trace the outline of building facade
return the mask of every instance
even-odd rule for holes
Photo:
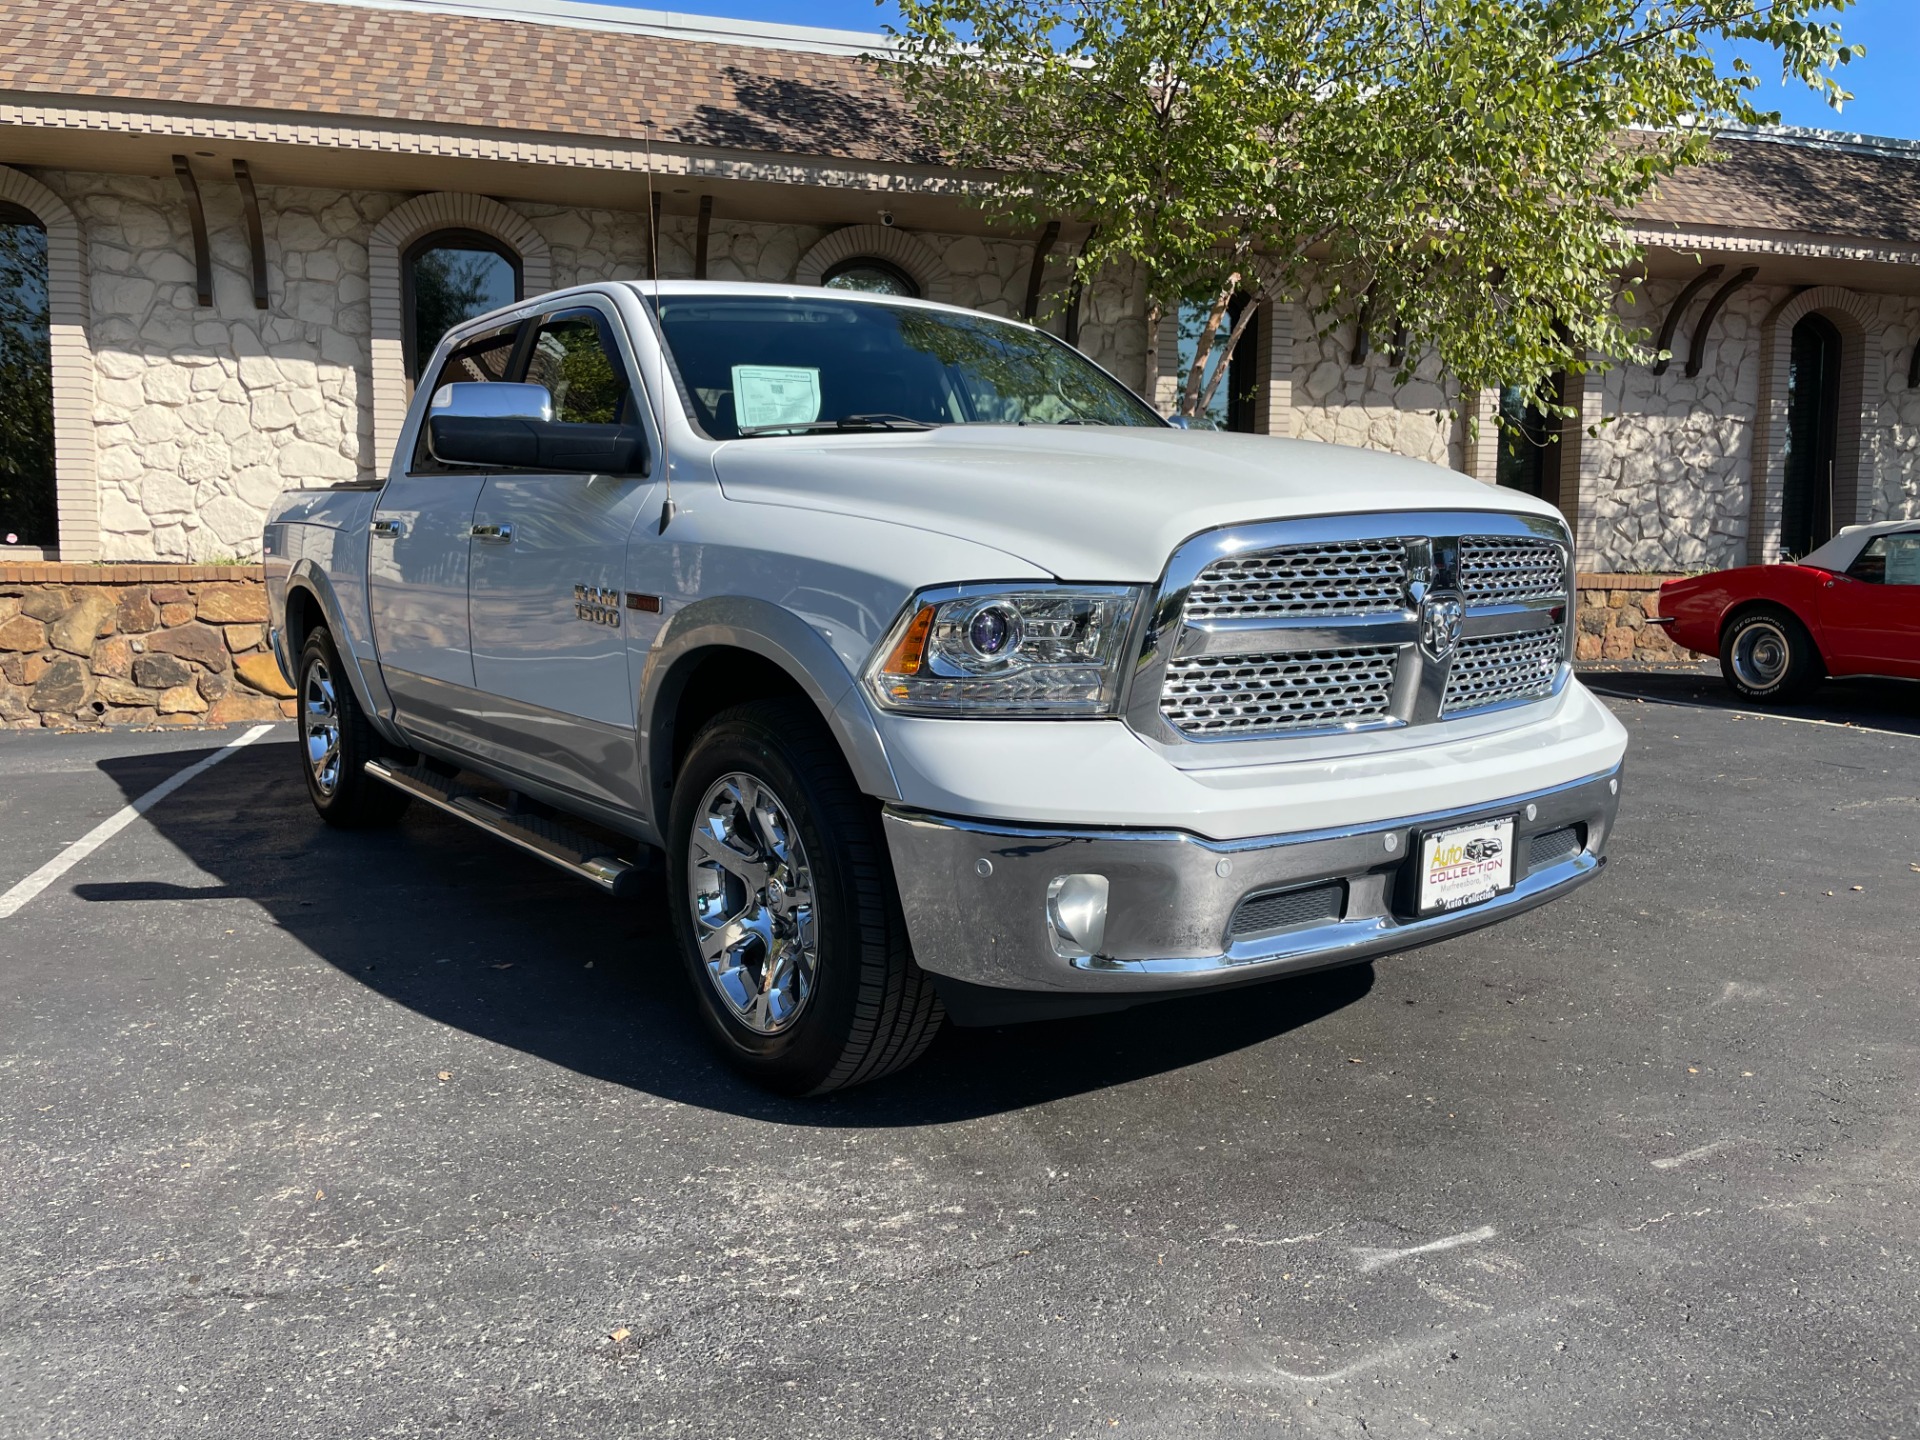
[[[265,510],[282,487],[371,478],[384,468],[420,362],[449,318],[577,282],[658,275],[884,287],[1041,322],[1166,406],[1183,369],[1178,324],[1147,355],[1142,298],[1119,276],[1071,292],[1068,261],[1083,232],[1070,222],[1019,234],[967,201],[973,182],[928,154],[885,83],[861,58],[877,38],[559,3],[207,0],[189,13],[111,0],[6,0],[0,66],[0,321],[11,406],[0,467],[0,561],[200,563],[252,560]],[[1620,305],[1674,353],[1664,366],[1627,365],[1568,381],[1579,418],[1551,443],[1502,449],[1493,423],[1501,394],[1463,395],[1429,358],[1400,386],[1390,343],[1345,327],[1320,335],[1297,304],[1265,303],[1216,410],[1218,424],[1394,450],[1547,496],[1569,516],[1584,571],[1655,573],[1721,567],[1811,547],[1840,524],[1920,513],[1920,146],[1803,132],[1729,136],[1725,162],[1678,178],[1635,221],[1648,273],[1623,280]]]

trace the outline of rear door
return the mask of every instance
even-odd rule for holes
[[[1834,669],[1847,673],[1865,673],[1920,678],[1920,527],[1912,531],[1887,533],[1871,540],[1844,576],[1838,576],[1821,597],[1822,627]]]
[[[468,618],[469,555],[474,512],[487,477],[480,471],[440,466],[427,452],[424,426],[404,461],[398,459],[377,503],[368,540],[369,606],[383,677],[405,724],[426,738],[461,741],[467,727],[462,715],[472,708],[474,681]],[[451,351],[433,381],[433,388],[455,381],[495,382],[507,376],[520,328],[517,323],[464,342]]]
[[[629,670],[625,630],[630,620],[623,589],[628,541],[641,520],[658,514],[660,503],[653,480],[645,475],[510,473],[488,476],[475,511],[470,597],[474,680],[489,701],[477,737],[501,764],[621,809],[639,808],[635,746],[636,677]],[[556,423],[606,424],[630,421],[643,413],[631,348],[610,305],[577,302],[536,319],[520,378],[550,390]]]

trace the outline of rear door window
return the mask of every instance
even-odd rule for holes
[[[553,398],[553,419],[565,423],[590,424],[621,424],[634,417],[633,395],[617,346],[613,343],[605,318],[593,309],[557,313],[541,323],[529,348],[524,380],[545,386]]]

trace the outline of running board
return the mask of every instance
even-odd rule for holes
[[[617,898],[633,894],[639,887],[643,873],[633,862],[608,853],[605,845],[561,823],[538,815],[513,813],[496,802],[460,786],[457,780],[421,766],[403,768],[381,760],[368,760],[364,772],[414,798],[483,829],[523,851],[590,882]]]

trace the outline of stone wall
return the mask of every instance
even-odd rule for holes
[[[78,215],[88,238],[102,547],[109,560],[213,561],[257,555],[261,519],[272,499],[285,485],[356,479],[371,474],[366,234],[395,197],[279,187],[263,187],[261,197],[272,275],[270,309],[256,310],[237,189],[232,185],[204,185],[213,263],[213,306],[198,306],[188,219],[175,184],[154,178],[42,172]]]
[[[1414,373],[1404,385],[1397,383],[1398,369],[1385,352],[1385,337],[1376,337],[1363,363],[1352,364],[1356,325],[1350,320],[1329,326],[1324,317],[1318,321],[1306,306],[1295,306],[1293,337],[1293,434],[1301,438],[1380,449],[1461,469],[1461,438],[1465,432],[1464,417],[1458,413],[1458,387],[1444,376],[1431,350],[1417,359]]]
[[[0,564],[0,728],[190,725],[275,720],[292,715],[291,693],[266,643],[267,600],[259,566]]]
[[[1881,296],[1874,305],[1876,326],[1869,328],[1864,382],[1865,409],[1877,419],[1868,435],[1863,463],[1876,482],[1871,497],[1871,520],[1881,520],[1920,515],[1920,388],[1910,387],[1907,380],[1916,342],[1920,344],[1920,297]]]
[[[1576,611],[1576,661],[1671,663],[1694,659],[1693,653],[1675,645],[1661,626],[1648,624],[1648,616],[1657,612],[1657,594],[1661,583],[1677,576],[1669,575],[1584,573],[1577,576],[1578,604]]]
[[[1583,551],[1598,569],[1649,572],[1720,568],[1745,563],[1750,502],[1751,449],[1759,392],[1761,319],[1788,292],[1775,286],[1751,285],[1735,293],[1713,326],[1700,376],[1690,380],[1684,374],[1693,323],[1704,300],[1697,298],[1673,345],[1678,353],[1664,375],[1655,376],[1645,364],[1621,364],[1586,381],[1598,389],[1604,422],[1597,435],[1586,439],[1585,488],[1591,505],[1589,530],[1582,537]],[[1631,323],[1656,333],[1683,281],[1654,280],[1638,287],[1624,314]]]

